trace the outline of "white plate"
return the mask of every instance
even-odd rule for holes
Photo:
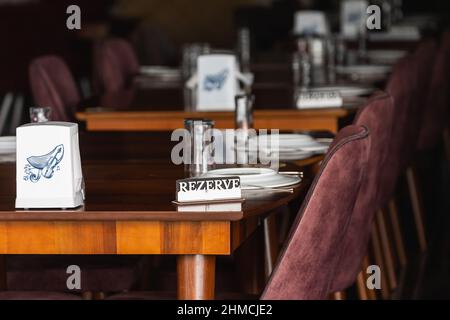
[[[208,177],[216,177],[239,176],[241,180],[241,188],[244,190],[260,189],[269,188],[274,188],[290,186],[300,183],[301,181],[300,177],[283,175],[278,174],[275,170],[264,168],[227,168],[225,169],[219,169],[210,171],[203,176]]]
[[[293,151],[295,152],[284,153],[280,153],[279,156],[279,161],[291,161],[307,159],[313,156],[314,156],[315,152],[299,151]]]
[[[342,74],[348,74],[365,75],[369,75],[376,74],[374,75],[385,74],[391,72],[392,68],[391,66],[385,65],[352,65],[350,66],[337,66],[336,68],[336,72]]]
[[[313,156],[316,154],[322,154],[327,152],[330,144],[324,143],[320,143],[315,140],[309,135],[291,134],[280,134],[278,149],[278,160],[283,161],[302,160]],[[268,141],[263,141],[266,139],[259,140],[259,145],[258,152],[262,152],[266,156],[273,152],[273,146],[270,145],[270,137],[268,137]],[[247,147],[239,146],[235,149],[239,152],[248,152]],[[249,148],[256,147],[256,143],[249,143]],[[250,139],[255,141],[256,137]]]
[[[3,136],[1,137],[0,138],[0,154],[11,154],[16,152],[16,137],[14,136]]]
[[[142,66],[139,68],[139,72],[144,75],[152,76],[169,77],[180,77],[181,75],[180,71],[179,69],[162,66]]]
[[[309,135],[297,134],[278,134],[279,139],[278,141],[279,147],[296,147],[302,145],[314,143],[314,139]],[[249,145],[251,145],[258,139],[259,146],[265,147],[270,144],[271,140],[272,139],[270,135],[261,135],[257,137],[253,137],[249,139]]]
[[[358,96],[369,95],[375,91],[375,88],[368,86],[347,86],[344,85],[340,86],[331,86],[313,87],[312,90],[315,91],[326,91],[339,92],[339,94],[343,97],[353,97]]]
[[[279,153],[283,153],[299,151],[320,152],[327,152],[329,145],[325,143],[320,143],[314,140],[308,141],[298,141],[292,140],[294,141],[284,141],[279,143],[278,150]],[[260,149],[264,152],[272,151],[274,148],[270,145],[262,144],[264,145],[260,145]]]
[[[17,161],[16,160],[16,155],[15,153],[9,154],[1,154],[1,151],[0,153],[0,163],[13,162]]]
[[[16,144],[16,137],[14,136],[0,136],[0,144],[12,143]]]
[[[393,64],[403,57],[407,54],[407,51],[401,50],[369,50],[367,53],[367,58],[371,61],[375,63],[388,64]]]
[[[277,175],[277,172],[275,170],[267,168],[226,168],[222,169],[211,170],[206,173],[207,176],[239,176],[241,179],[241,183],[253,182],[258,181],[267,177]]]

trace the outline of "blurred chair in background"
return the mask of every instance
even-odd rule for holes
[[[8,118],[11,108],[13,105],[14,96],[13,93],[9,92],[8,93],[4,95],[2,102],[0,106],[0,136],[4,134],[6,134],[6,126]]]
[[[16,128],[22,124],[22,120],[25,97],[20,93],[13,94],[12,92],[8,92],[4,97],[0,105],[0,136],[5,135],[9,135],[14,136],[16,133]]]
[[[67,65],[60,57],[50,55],[37,58],[31,62],[29,69],[29,74],[30,84],[35,104],[40,107],[50,107],[52,110],[52,120],[59,121],[74,121],[75,117],[76,109],[81,100],[79,92],[72,75]]]
[[[101,93],[115,91],[129,87],[132,85],[133,77],[139,72],[139,63],[132,47],[126,40],[120,39],[108,39],[96,44],[94,51],[94,73],[95,81]]]
[[[164,65],[173,66],[179,64],[179,55],[176,47],[162,30],[147,23],[141,23],[134,31],[131,36],[131,39],[139,61],[141,65]]]

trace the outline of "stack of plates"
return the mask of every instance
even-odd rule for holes
[[[279,161],[290,161],[306,159],[317,154],[323,154],[327,152],[329,144],[316,141],[315,139],[308,135],[302,134],[278,134],[278,147],[271,144],[272,137],[268,135],[261,135],[257,137],[250,138],[248,145],[250,149],[253,146],[258,146],[258,151],[263,153],[267,156],[274,156],[278,151]]]
[[[391,65],[396,63],[396,62],[407,54],[407,51],[401,50],[369,50],[367,53],[367,58],[373,63],[385,64],[389,64]]]
[[[366,80],[364,79],[380,80],[386,77],[392,71],[392,67],[388,65],[352,65],[348,66],[336,66],[336,73],[341,75],[348,76],[355,80]]]
[[[6,162],[15,161],[16,149],[16,137],[14,136],[2,136],[4,137],[0,137],[0,162]]]
[[[323,86],[316,86],[312,88],[312,90],[317,91],[338,92],[343,98],[361,96],[367,96],[371,94],[375,91],[375,88],[371,86],[367,86],[359,85],[361,86],[351,85],[325,85]]]
[[[140,74],[145,76],[157,78],[163,80],[170,80],[177,81],[181,79],[181,73],[179,69],[162,66],[141,66],[139,72],[140,70]]]
[[[225,169],[220,169],[208,171],[205,176],[208,177],[220,177],[239,176],[241,181],[241,188],[244,190],[251,190],[273,188],[278,188],[296,185],[301,182],[301,178],[299,176],[285,175],[280,174],[273,169],[265,168],[227,168]]]

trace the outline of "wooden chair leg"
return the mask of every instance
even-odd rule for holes
[[[81,295],[82,299],[85,300],[93,300],[93,293],[90,291],[84,291],[86,292],[82,292]]]
[[[408,167],[406,171],[406,175],[408,187],[409,194],[412,206],[413,213],[416,229],[419,245],[420,251],[422,252],[426,250],[427,246],[426,234],[423,220],[424,214],[419,191],[418,187],[418,183],[416,175],[412,167]]]
[[[380,289],[382,299],[385,300],[389,299],[390,295],[389,294],[389,290],[388,283],[386,277],[384,264],[382,251],[381,247],[381,243],[376,225],[375,223],[374,225],[371,234],[371,241],[374,257],[375,263],[380,267],[381,273],[381,291]]]
[[[359,300],[368,300],[368,297],[366,285],[365,270],[362,270],[358,273],[356,281],[356,286]]]
[[[332,293],[330,297],[331,300],[346,300],[347,298],[346,292],[344,291],[339,291]]]
[[[104,300],[105,298],[105,293],[103,292],[94,292],[93,295],[93,300]]]
[[[393,257],[389,239],[387,227],[385,221],[384,210],[379,210],[376,215],[376,223],[380,239],[381,246],[384,260],[385,264],[384,266],[386,271],[390,289],[393,290],[397,287],[397,282]]]
[[[401,266],[401,267],[405,267],[407,263],[407,257],[402,234],[399,220],[397,204],[393,197],[388,204],[388,208],[391,225],[392,227],[394,240],[397,254],[398,254],[398,260]]]

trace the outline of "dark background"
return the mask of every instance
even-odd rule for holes
[[[68,63],[76,77],[90,77],[92,48],[94,41],[107,36],[116,36],[131,37],[138,26],[144,23],[153,29],[162,47],[166,48],[155,63],[172,64],[177,61],[180,46],[186,42],[210,42],[213,46],[233,48],[237,26],[242,25],[250,25],[259,50],[273,50],[276,44],[274,39],[282,39],[288,36],[292,25],[292,15],[296,10],[313,8],[326,11],[337,16],[340,1],[334,0],[274,0],[170,0],[0,0],[0,97],[6,92],[28,92],[27,68],[31,59],[40,55],[50,53],[61,55]],[[441,0],[403,0],[405,14],[428,13],[436,14],[440,20],[447,20],[447,14],[450,10],[450,1]],[[82,31],[69,31],[66,27],[66,7],[71,4],[78,4],[81,8]]]

